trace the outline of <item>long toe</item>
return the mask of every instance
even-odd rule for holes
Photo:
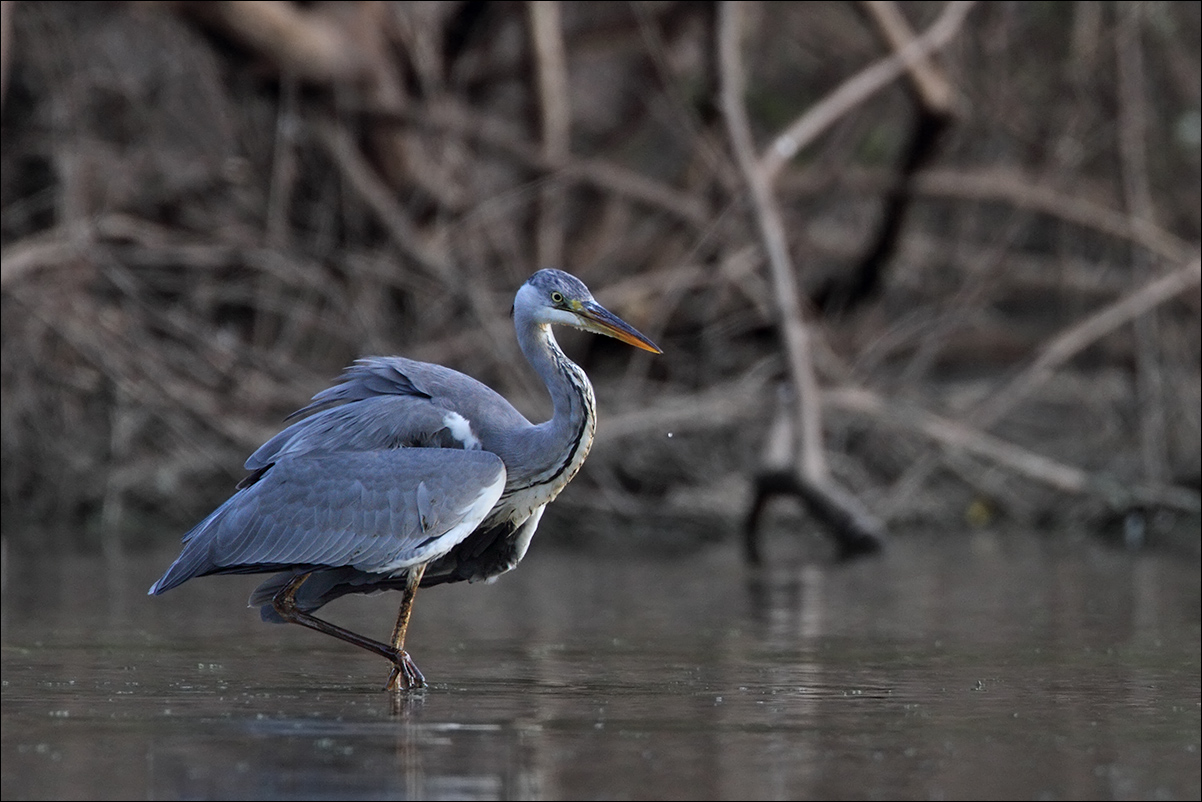
[[[395,663],[386,686],[386,690],[393,691],[402,691],[413,690],[428,687],[424,677],[410,656],[405,651],[401,651]]]

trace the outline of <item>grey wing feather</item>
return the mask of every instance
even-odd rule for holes
[[[463,448],[465,443],[447,428],[447,412],[456,412],[474,425],[501,432],[530,424],[507,401],[488,387],[463,374],[441,366],[395,357],[362,358],[344,372],[337,384],[316,394],[311,403],[288,418],[309,415],[287,427],[254,452],[244,466],[256,472],[287,456],[410,447]]]
[[[425,482],[421,481],[418,485],[416,491],[416,508],[419,520],[421,531],[425,533],[434,526],[434,520],[435,509],[429,488]]]
[[[393,450],[282,458],[255,483],[239,491],[185,536],[182,554],[150,591],[157,595],[195,576],[219,573],[256,573],[295,567],[348,567],[385,576],[400,573],[407,566],[439,557],[469,535],[486,517],[500,497],[507,473],[499,457],[488,452],[447,449],[397,449]]]
[[[334,405],[353,402],[376,396],[387,395],[414,396],[430,399],[430,394],[420,388],[411,376],[414,367],[426,364],[398,357],[369,357],[359,359],[351,366],[346,368],[336,384],[316,394],[310,404],[289,415],[289,419],[299,417]]]

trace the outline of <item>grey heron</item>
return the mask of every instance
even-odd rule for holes
[[[566,357],[550,329],[554,323],[609,336],[652,353],[663,353],[653,342],[598,303],[581,280],[555,269],[537,271],[518,291],[511,311],[521,351],[545,384],[554,407],[551,419],[534,425],[493,389],[451,368],[398,357],[361,358],[288,420],[299,418],[256,450],[244,464],[249,473],[226,502],[184,535],[182,553],[148,592],[158,596],[194,577],[218,574],[273,573],[250,596],[266,622],[301,624],[383,656],[394,665],[385,688],[397,691],[425,687],[425,679],[405,650],[405,636],[417,588],[453,582],[489,579],[514,568],[525,554],[545,508],[577,473],[590,449],[595,432],[595,398],[585,371]],[[320,607],[341,596],[393,589],[404,593],[390,642],[377,641],[313,616]]]

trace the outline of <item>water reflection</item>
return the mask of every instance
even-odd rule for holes
[[[540,796],[530,743],[538,733],[524,732],[520,727],[496,724],[423,724],[411,721],[320,721],[309,718],[271,718],[240,723],[223,737],[213,739],[213,747],[198,762],[194,739],[183,736],[156,743],[151,750],[150,796],[157,798],[321,798],[488,799],[531,798]]]
[[[414,799],[980,797],[1190,798],[1200,795],[1199,566],[1164,555],[1128,555],[1080,543],[1064,548],[1016,537],[898,542],[884,558],[838,566],[783,561],[760,573],[743,572],[734,547],[668,560],[607,560],[537,548],[519,570],[493,585],[431,589],[416,610],[409,645],[434,687],[400,702],[379,690],[388,674],[386,662],[298,627],[263,626],[255,611],[240,609],[256,578],[208,578],[159,599],[142,595],[171,555],[139,558],[99,571],[94,557],[42,564],[11,557],[3,601],[3,794],[5,798],[407,798]],[[366,633],[388,630],[397,600],[385,595],[333,604],[330,617]]]

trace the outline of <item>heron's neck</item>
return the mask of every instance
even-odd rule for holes
[[[567,358],[556,341],[548,324],[527,323],[526,331],[520,333],[519,342],[528,361],[544,382],[553,403],[553,415],[548,421],[532,428],[531,471],[524,481],[532,483],[547,483],[555,485],[555,493],[574,476],[591,447],[595,426],[595,400],[592,386],[583,369]]]

